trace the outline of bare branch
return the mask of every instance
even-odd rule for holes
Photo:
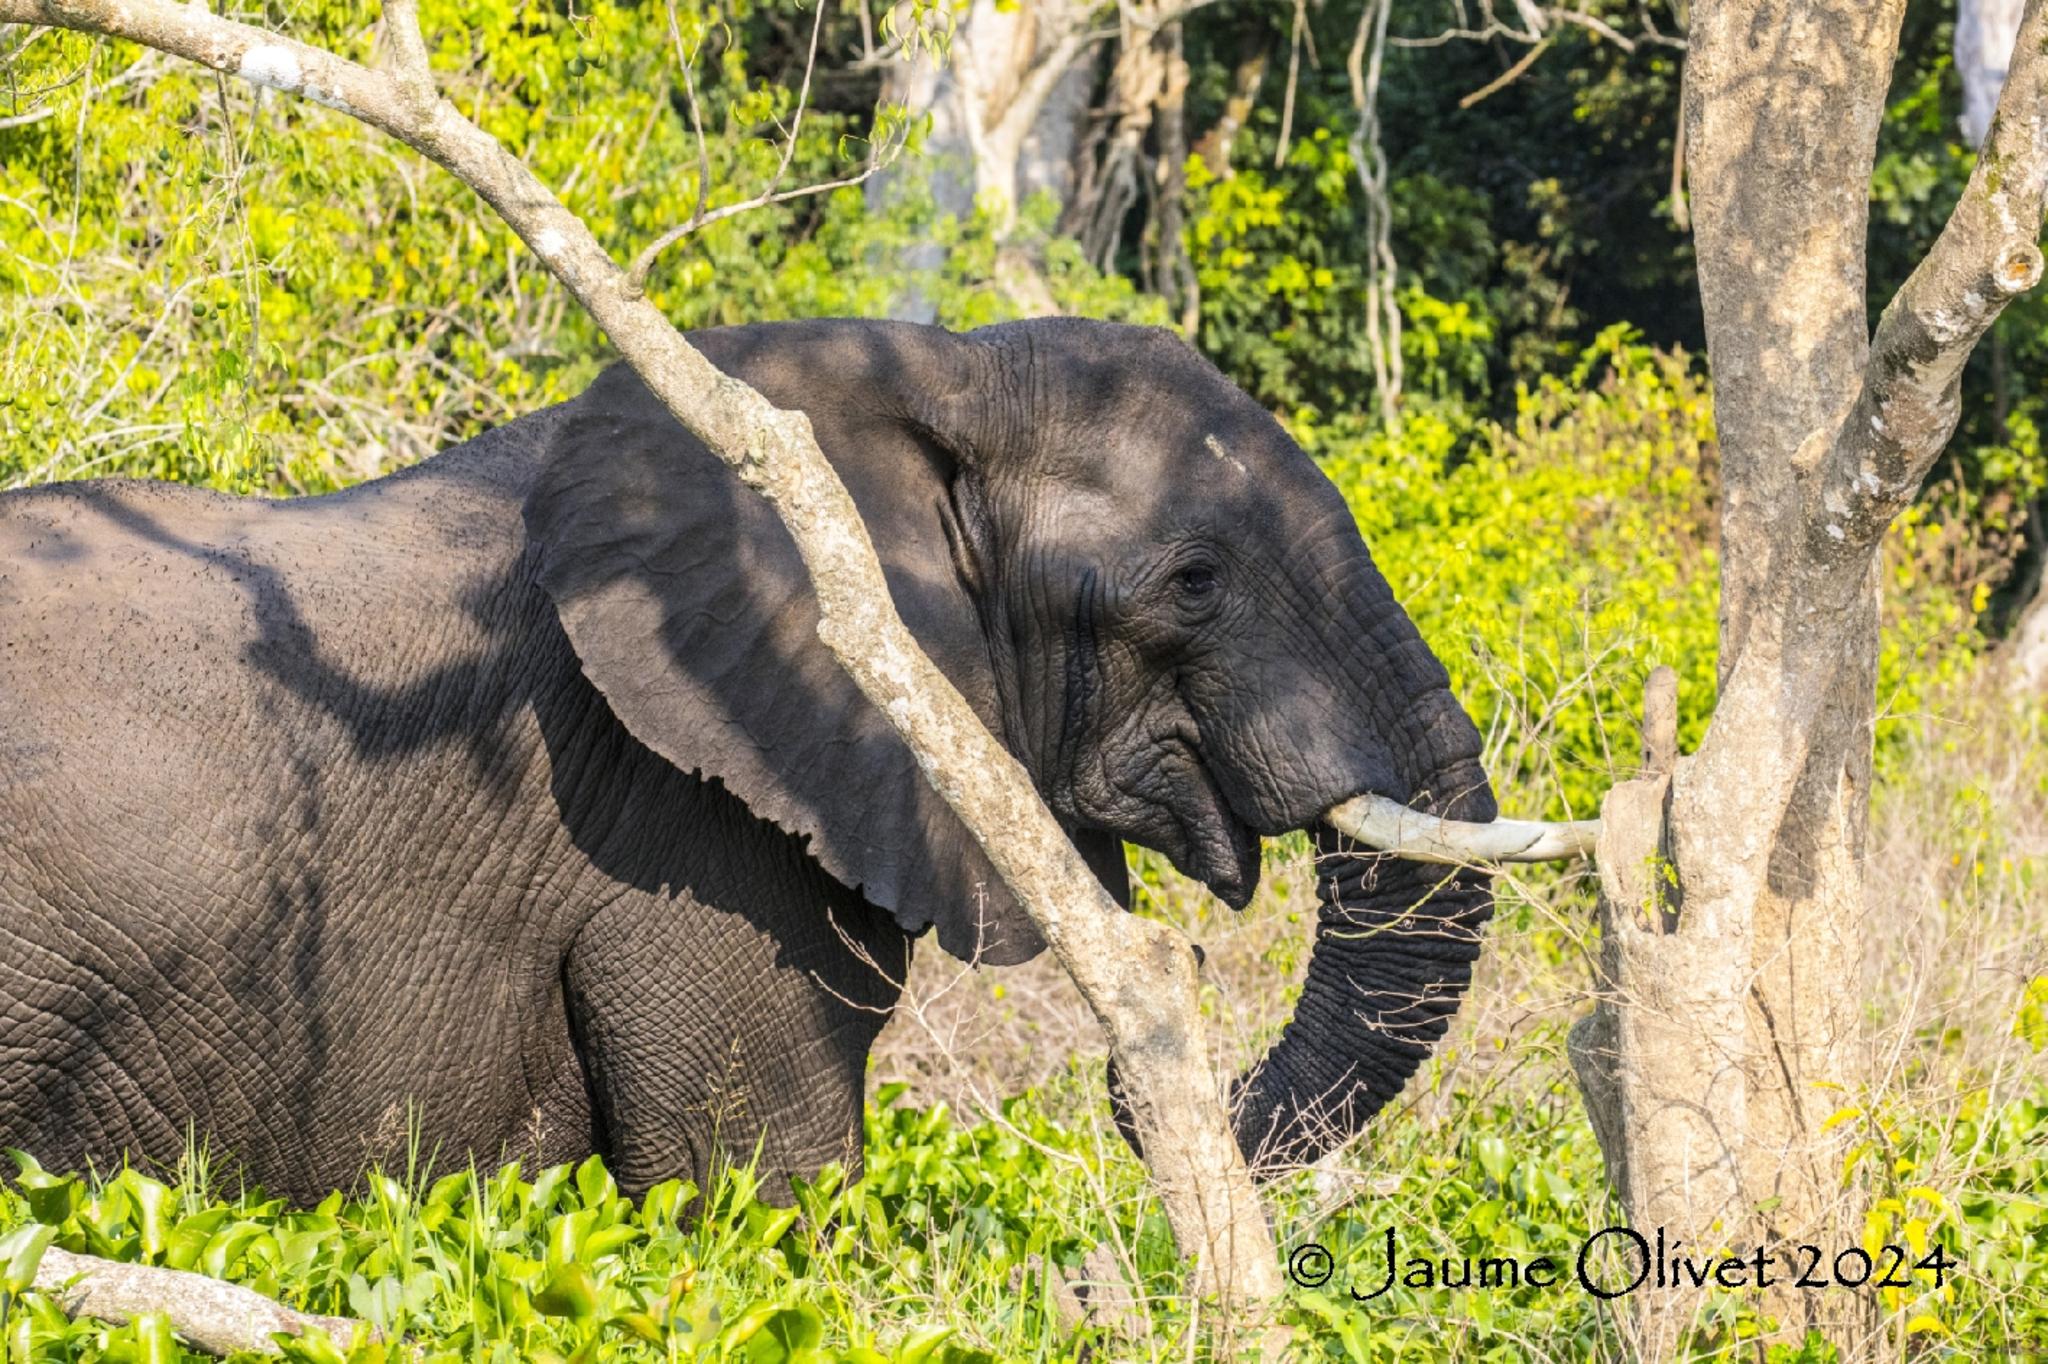
[[[298,1337],[317,1327],[344,1348],[361,1333],[375,1334],[366,1322],[300,1313],[249,1289],[190,1272],[110,1261],[50,1247],[44,1251],[33,1282],[33,1290],[51,1297],[70,1317],[86,1316],[122,1325],[145,1313],[164,1313],[176,1333],[207,1353],[222,1356],[245,1352],[277,1355],[276,1336]]]
[[[1335,807],[1323,817],[1330,826],[1370,847],[1416,861],[1455,865],[1570,860],[1590,856],[1600,832],[1600,820],[1554,823],[1502,819],[1483,824],[1446,819],[1412,809],[1383,796],[1364,795]]]
[[[696,198],[691,217],[692,222],[702,219],[708,198],[711,176],[706,138],[692,72],[693,56],[686,49],[682,38],[675,0],[666,0],[665,7],[668,26],[685,89],[693,135],[697,146],[698,177]],[[646,269],[640,269],[637,276],[644,280]]]
[[[1459,109],[1469,109],[1512,83],[1529,70],[1548,48],[1553,40],[1548,36],[1533,45],[1515,62],[1497,77],[1482,87],[1462,97],[1459,101]]]
[[[1289,149],[1298,81],[1303,32],[1305,24],[1305,0],[1295,0],[1289,43],[1289,63],[1280,126],[1276,143],[1274,165],[1277,170],[1285,166]],[[1361,32],[1364,23],[1361,19]]]
[[[1391,239],[1390,175],[1380,131],[1378,97],[1392,0],[1367,0],[1361,11],[1352,46],[1347,55],[1347,73],[1358,120],[1348,144],[1361,189],[1368,249],[1366,258],[1365,307],[1366,338],[1373,365],[1375,394],[1386,429],[1398,436],[1401,431],[1401,391],[1403,386],[1402,319],[1397,296],[1398,266]]]
[[[1544,11],[1545,16],[1557,22],[1582,27],[1617,46],[1624,52],[1633,53],[1636,49],[1637,43],[1603,20],[1588,12],[1577,10],[1567,10],[1559,8]]]
[[[712,224],[768,206],[861,185],[890,164],[904,145],[899,137],[870,159],[870,163],[854,175],[776,192],[764,192],[749,199],[706,212],[701,209],[685,222],[667,230],[639,253],[628,270],[625,285],[631,299],[643,296],[646,277],[658,256],[678,241]]]
[[[1960,413],[1958,389],[1968,355],[2011,301],[2040,282],[2045,262],[2039,246],[2048,176],[2048,15],[2042,0],[2028,0],[1996,116],[1972,176],[1940,237],[1880,317],[1856,405],[1836,439],[1808,515],[1813,547],[1828,558],[1871,547],[1914,495],[1953,431]]]
[[[1501,20],[1494,10],[1492,0],[1481,0],[1482,23],[1474,26],[1466,22],[1427,36],[1395,36],[1388,40],[1397,47],[1438,47],[1454,41],[1486,42],[1498,39],[1533,47],[1549,42],[1555,35],[1551,30],[1560,25],[1579,27],[1631,54],[1644,43],[1684,51],[1687,40],[1661,31],[1646,7],[1639,12],[1643,32],[1631,36],[1586,8],[1540,7],[1518,0],[1515,6],[1521,27]],[[1516,74],[1527,68],[1517,62]]]
[[[418,20],[417,0],[384,0],[382,32],[383,57],[387,67],[414,99],[431,99],[435,91],[427,51]]]

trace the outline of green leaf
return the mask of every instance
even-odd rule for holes
[[[927,1364],[936,1358],[938,1352],[955,1334],[950,1326],[929,1325],[910,1331],[899,1345],[894,1357],[898,1364]]]
[[[320,1327],[312,1327],[299,1337],[276,1337],[280,1356],[294,1364],[349,1364],[349,1356]]]
[[[45,1224],[27,1224],[0,1237],[0,1291],[10,1296],[26,1291],[33,1282],[44,1253],[56,1236],[56,1227]]]
[[[663,1229],[679,1220],[682,1210],[697,1197],[698,1189],[693,1181],[668,1180],[654,1186],[648,1190],[642,1202],[641,1219],[650,1229]]]
[[[141,1235],[141,1250],[144,1262],[154,1262],[164,1251],[164,1214],[174,1198],[170,1187],[132,1169],[124,1169],[116,1183],[135,1201],[135,1231]]]
[[[766,1249],[777,1245],[800,1215],[797,1208],[774,1208],[764,1204],[753,1204],[747,1211],[747,1231],[749,1240]]]
[[[268,1234],[268,1229],[262,1224],[250,1221],[241,1221],[217,1233],[207,1242],[199,1261],[199,1268],[210,1277],[226,1278],[232,1266],[250,1244]]]
[[[598,1304],[597,1289],[588,1272],[581,1264],[570,1263],[561,1267],[533,1299],[533,1307],[544,1316],[586,1321],[596,1313]]]
[[[727,1337],[728,1346],[744,1345],[743,1358],[751,1364],[791,1364],[812,1358],[824,1338],[822,1321],[814,1309],[802,1305],[782,1307],[764,1306],[755,1308],[736,1322]]]
[[[1477,1139],[1475,1146],[1475,1154],[1482,1169],[1498,1185],[1505,1186],[1510,1166],[1510,1158],[1507,1144],[1500,1136],[1488,1134]]]
[[[131,1324],[137,1348],[134,1358],[137,1364],[179,1364],[181,1353],[177,1344],[169,1316],[161,1312],[147,1312],[137,1316]]]
[[[641,1239],[645,1233],[639,1228],[626,1223],[597,1230],[584,1239],[577,1258],[586,1263],[593,1262],[614,1253],[620,1248]]]
[[[617,1196],[617,1187],[604,1165],[600,1157],[592,1155],[576,1171],[575,1182],[585,1207],[598,1208]]]
[[[382,1328],[389,1328],[394,1324],[403,1299],[403,1284],[395,1277],[382,1277],[373,1285],[364,1275],[356,1274],[349,1278],[348,1299],[351,1312]]]
[[[23,1193],[31,1214],[37,1221],[52,1226],[61,1226],[85,1205],[86,1197],[82,1182],[74,1178],[55,1178],[43,1176],[32,1184],[26,1177],[22,1181]]]

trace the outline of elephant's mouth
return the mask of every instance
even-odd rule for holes
[[[1245,908],[1257,888],[1260,869],[1260,839],[1254,828],[1237,814],[1205,762],[1197,745],[1177,732],[1161,739],[1162,765],[1171,771],[1176,798],[1167,809],[1179,831],[1176,846],[1163,849],[1177,869],[1201,882],[1235,911]]]

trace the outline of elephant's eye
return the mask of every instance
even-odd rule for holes
[[[1177,576],[1178,587],[1186,596],[1198,598],[1207,596],[1219,586],[1219,579],[1213,566],[1206,564],[1194,564],[1181,569]]]

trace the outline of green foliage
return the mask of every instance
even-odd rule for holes
[[[1923,1282],[1914,1289],[1879,1289],[1883,1310],[1904,1319],[1907,1333],[1961,1339],[1974,1330],[1991,1357],[1999,1357],[1999,1343],[2048,1340],[2048,1202],[2048,1086],[1993,1099],[1994,1089],[1974,1086],[1961,1095],[1957,1111],[1938,1123],[1898,1101],[1876,1100],[1839,1109],[1826,1122],[1849,1130],[1854,1141],[1844,1157],[1844,1176],[1865,1180],[1872,1192],[1861,1240],[1866,1251],[1887,1243],[1903,1245],[1916,1257],[1938,1243],[1952,1246],[1964,1260],[1963,1272],[1938,1290]],[[1964,1160],[1975,1170],[1966,1188],[1938,1187],[1927,1171],[1952,1168]]]
[[[158,1317],[119,1327],[67,1320],[46,1297],[20,1292],[44,1246],[208,1273],[322,1314],[351,1314],[410,1341],[422,1361],[845,1360],[868,1364],[973,1364],[1000,1359],[1068,1360],[1119,1346],[1094,1326],[1070,1330],[1052,1310],[1047,1274],[1076,1271],[1089,1248],[1108,1240],[1151,1292],[1151,1338],[1164,1347],[1190,1327],[1170,1239],[1130,1156],[1089,1122],[1056,1124],[1031,1100],[1012,1100],[995,1120],[965,1126],[944,1111],[903,1108],[888,1088],[867,1114],[867,1179],[849,1187],[831,1170],[784,1209],[760,1203],[747,1170],[724,1171],[707,1198],[691,1184],[664,1183],[636,1204],[621,1198],[601,1164],[365,1179],[362,1193],[299,1211],[253,1190],[224,1196],[192,1168],[174,1185],[127,1170],[102,1184],[47,1172],[19,1153],[17,1190],[0,1198],[0,1338],[18,1363],[192,1359]],[[1591,1357],[1612,1340],[1598,1303],[1569,1285],[1574,1256],[1590,1232],[1611,1224],[1597,1146],[1564,1079],[1531,1101],[1443,1089],[1440,1059],[1430,1085],[1445,1106],[1438,1122],[1391,1127],[1351,1179],[1372,1187],[1331,1214],[1317,1176],[1300,1175],[1272,1191],[1283,1252],[1312,1240],[1332,1253],[1330,1283],[1291,1291],[1287,1308],[1309,1359],[1513,1358],[1517,1342],[1541,1341],[1549,1357]],[[2048,1217],[2037,1196],[2048,1175],[2048,1088],[2026,1095],[1973,1099],[1955,1125],[1907,1112],[1842,1119],[1873,1124],[1852,1160],[1890,1151],[1866,1239],[1949,1248],[1969,1265],[1942,1288],[1885,1302],[1926,1334],[1974,1333],[1986,1346],[2037,1339],[2048,1318]],[[1404,1256],[1550,1258],[1566,1267],[1565,1287],[1455,1290],[1402,1285],[1365,1305],[1349,1299],[1380,1285],[1387,1228],[1397,1229]],[[286,1347],[299,1364],[378,1364],[401,1357],[389,1345],[314,1337]],[[1920,1174],[1966,1151],[1979,1174],[1967,1188],[1931,1188]],[[1731,1298],[1711,1321],[1729,1348],[1757,1328]],[[1098,1090],[1089,1116],[1107,1126]]]
[[[0,133],[0,404],[0,486],[109,473],[151,476],[234,491],[310,492],[352,483],[580,390],[605,358],[595,327],[497,217],[446,174],[347,116],[120,45],[49,32],[28,48],[13,72],[23,90],[51,84],[54,116]],[[438,7],[429,0],[422,23],[441,40],[432,60],[448,95],[559,193],[621,261],[698,207],[700,162],[661,5]],[[715,221],[668,250],[650,277],[649,296],[682,327],[819,315],[878,315],[919,279],[897,263],[905,243],[932,234],[952,249],[942,278],[922,281],[948,322],[964,326],[1014,315],[1016,305],[989,284],[998,271],[988,222],[933,223],[929,203],[907,193],[888,214],[871,212],[856,186]],[[696,61],[711,211],[771,188],[817,184],[858,171],[891,120],[811,109],[785,177],[774,180],[797,91],[756,71],[745,43],[774,17],[772,0],[685,0],[678,17]],[[1092,315],[1157,319],[1159,304],[1083,265],[1070,241],[1044,238],[1051,213],[1036,205],[1026,229],[1039,235],[1054,301]],[[292,11],[293,34],[358,60],[371,54],[359,6],[320,0]]]
[[[1404,333],[1405,391],[1412,418],[1517,423],[1525,389],[1572,374],[1582,350],[1625,321],[1660,348],[1698,352],[1704,344],[1689,237],[1675,226],[1670,200],[1681,54],[1645,37],[1650,10],[1602,1],[1586,11],[1634,38],[1632,51],[1573,25],[1554,29],[1540,57],[1515,80],[1468,109],[1460,98],[1490,84],[1526,49],[1502,42],[1389,47],[1379,103]],[[1296,13],[1284,5],[1252,5],[1188,25],[1190,123],[1207,127],[1230,94],[1232,69],[1263,45],[1273,64],[1226,167],[1191,163],[1187,241],[1202,286],[1200,345],[1269,407],[1337,427],[1375,410],[1373,365],[1363,342],[1366,239],[1345,135],[1357,122],[1343,65],[1328,56],[1349,44],[1359,11],[1353,3],[1304,11],[1320,64],[1304,60],[1294,90],[1293,138],[1282,157],[1279,132],[1289,84],[1280,74]],[[1870,313],[1872,322],[1939,233],[1975,162],[1957,128],[1961,89],[1951,61],[1953,6],[1909,5],[1872,186]],[[1940,520],[1973,525],[1996,542],[2026,534],[2039,555],[2048,472],[2038,432],[2048,417],[2037,376],[2048,363],[2048,295],[2018,299],[1970,361],[1962,391],[1962,422],[1940,474],[1948,497],[1967,500]],[[1425,6],[1395,14],[1393,32],[1420,36],[1463,24],[1455,7]],[[1997,629],[2017,602],[1990,595],[1972,604]]]
[[[623,1198],[598,1159],[526,1175],[516,1163],[490,1175],[467,1169],[433,1179],[370,1173],[359,1196],[334,1195],[306,1211],[251,1190],[223,1197],[192,1164],[174,1186],[127,1169],[103,1184],[48,1172],[19,1152],[17,1191],[0,1195],[1,1336],[11,1361],[185,1359],[159,1320],[118,1327],[66,1320],[46,1298],[21,1293],[44,1246],[225,1277],[314,1313],[351,1316],[424,1347],[413,1356],[372,1341],[293,1341],[285,1355],[304,1364],[381,1361],[711,1359],[773,1364],[846,1359],[867,1364],[980,1364],[995,1357],[974,1339],[1019,1343],[1058,1335],[1041,1295],[1010,1288],[1034,1257],[1071,1266],[1110,1228],[1086,1204],[1087,1188],[1051,1178],[1052,1155],[1073,1159],[1076,1141],[1021,1100],[1008,1106],[1002,1123],[962,1128],[944,1112],[897,1109],[887,1093],[868,1115],[869,1178],[851,1188],[830,1168],[787,1209],[760,1202],[749,1170],[723,1171],[707,1197],[691,1183],[660,1184],[636,1204]],[[1171,1268],[1170,1241],[1152,1226],[1138,1242],[1161,1271]],[[1126,1164],[1111,1176],[1128,1189],[1138,1172]]]
[[[1269,406],[1326,421],[1368,406],[1374,376],[1359,317],[1366,275],[1354,164],[1346,146],[1325,127],[1292,143],[1285,166],[1271,174],[1256,167],[1218,178],[1197,158],[1188,163],[1191,214],[1187,239],[1201,293],[1201,344],[1232,377]],[[1453,405],[1486,396],[1497,326],[1494,312],[1478,292],[1464,288],[1446,300],[1428,292],[1440,272],[1425,270],[1405,275],[1398,302],[1404,317],[1403,351],[1410,397]],[[1420,230],[1453,236],[1473,226],[1456,218],[1472,209],[1470,198],[1427,176],[1398,184],[1395,217]],[[1485,251],[1471,242],[1444,251]]]
[[[1517,383],[1569,372],[1580,349],[1623,318],[1652,328],[1655,343],[1697,349],[1701,335],[1688,239],[1674,227],[1667,202],[1672,143],[1677,125],[1678,53],[1645,41],[1628,52],[1580,27],[1556,27],[1541,59],[1516,81],[1469,109],[1459,97],[1493,82],[1521,49],[1473,42],[1389,47],[1379,99],[1394,250],[1399,263],[1408,398],[1509,420]],[[1238,381],[1277,410],[1311,409],[1322,422],[1374,409],[1372,361],[1362,342],[1363,280],[1370,243],[1362,228],[1359,186],[1344,139],[1357,122],[1342,60],[1359,18],[1356,3],[1304,12],[1321,63],[1303,60],[1294,85],[1292,136],[1281,156],[1280,129],[1289,86],[1283,72],[1295,11],[1283,5],[1241,7],[1188,25],[1190,123],[1207,127],[1231,93],[1231,70],[1263,45],[1273,64],[1226,167],[1191,163],[1187,240],[1202,284],[1200,344]],[[1392,31],[1420,36],[1464,23],[1456,8],[1426,6],[1396,14]],[[1631,33],[1644,22],[1639,8],[1601,2],[1587,11]]]

